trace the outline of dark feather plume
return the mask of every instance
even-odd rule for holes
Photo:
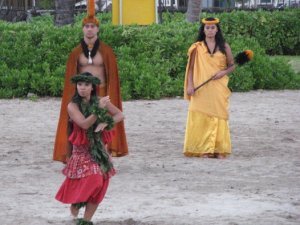
[[[238,53],[235,57],[235,63],[236,63],[241,66],[242,65],[243,65],[247,62],[251,60],[252,60],[254,53],[253,55],[253,51],[249,50],[245,50],[245,51]]]

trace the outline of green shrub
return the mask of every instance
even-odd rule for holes
[[[265,48],[268,54],[290,54],[295,55],[300,54],[300,9],[289,9],[291,10],[277,11],[268,12],[270,11],[234,11],[229,13],[213,14],[209,14],[220,18],[223,32],[228,36],[234,37],[240,35],[244,37],[254,37],[259,43],[259,44]],[[208,16],[204,12],[203,17]]]
[[[112,46],[117,56],[122,90],[122,98],[127,99],[148,99],[182,95],[184,74],[187,61],[187,51],[189,47],[196,39],[199,25],[185,22],[184,14],[164,14],[164,24],[155,24],[147,26],[112,26],[110,13],[98,15],[101,21],[100,32],[100,39]],[[82,15],[77,15],[76,22],[73,26],[54,27],[52,16],[34,17],[31,23],[9,23],[0,21],[0,98],[25,97],[29,92],[42,96],[60,96],[62,92],[65,66],[68,55],[79,42],[82,37],[81,24]],[[264,52],[275,54],[284,53],[299,53],[299,23],[295,22],[299,18],[300,10],[288,10],[283,12],[237,12],[218,14],[222,22],[222,28],[226,39],[231,46],[234,55],[245,49],[252,49],[255,53],[254,61],[237,69],[231,76],[229,87],[234,91],[245,91],[262,88],[267,89],[299,88],[299,78],[282,59],[272,60]]]
[[[264,49],[260,47],[259,43],[256,39],[250,38],[244,38],[238,37],[236,38],[230,38],[229,40],[234,55],[236,55],[239,51],[249,49],[253,50],[254,54],[254,59],[245,65],[243,66],[237,66],[236,70],[230,75],[230,81],[229,86],[232,90],[237,91],[246,91],[258,89],[293,89],[298,88],[294,81],[297,79],[297,76],[288,63],[287,64],[283,58],[277,58],[273,59],[265,54]]]

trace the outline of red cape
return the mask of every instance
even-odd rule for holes
[[[60,115],[57,129],[53,156],[53,160],[65,162],[67,156],[71,151],[71,146],[68,140],[68,122],[69,118],[67,110],[67,106],[73,96],[75,92],[75,85],[70,82],[71,77],[79,73],[77,69],[78,67],[78,60],[80,55],[83,51],[81,45],[78,45],[70,54],[67,61],[63,93],[61,105]],[[103,58],[106,78],[107,88],[106,92],[110,97],[111,102],[122,111],[122,105],[120,91],[120,85],[117,64],[116,58],[111,48],[102,42],[100,40],[99,50]],[[115,125],[116,136],[113,141],[109,146],[109,150],[111,151],[113,156],[123,156],[128,154],[128,149],[125,132],[124,123],[123,121]]]

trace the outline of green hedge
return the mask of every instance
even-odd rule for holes
[[[101,21],[100,38],[113,47],[118,59],[122,89],[122,95],[124,99],[146,99],[182,95],[183,78],[187,59],[186,52],[197,36],[198,25],[185,22],[183,14],[165,14],[163,25],[139,26],[135,25],[129,26],[111,26],[111,18],[109,14],[98,15]],[[40,96],[60,96],[62,92],[65,65],[68,55],[73,47],[77,45],[82,36],[81,23],[82,16],[77,16],[75,26],[55,27],[51,16],[36,17],[31,23],[7,23],[0,20],[0,98],[24,97],[29,93],[34,93]],[[259,88],[270,89],[299,88],[299,78],[282,59],[271,60],[260,46],[264,46],[268,51],[268,45],[261,40],[265,31],[261,31],[258,37],[241,30],[240,26],[253,15],[260,18],[265,13],[264,19],[269,20],[273,15],[277,18],[282,17],[285,24],[291,16],[291,23],[299,14],[300,10],[271,13],[267,12],[248,13],[242,12],[226,13],[218,15],[222,21],[222,26],[227,40],[231,46],[234,54],[242,50],[249,48],[255,51],[255,59],[249,64],[239,68],[231,75],[230,87],[234,91],[246,91]],[[295,50],[294,54],[299,53],[295,46],[299,46],[299,29],[295,23],[293,29],[286,38],[298,32],[296,45],[287,49]],[[280,41],[281,45],[275,48],[285,49],[285,42]],[[243,22],[229,22],[235,17]],[[260,26],[262,30],[273,25],[266,23],[265,27]],[[235,31],[231,26],[236,26]],[[277,38],[285,39],[281,36]]]
[[[277,11],[258,11],[252,12],[240,11],[218,14],[222,22],[222,29],[227,37],[240,35],[246,37],[255,38],[260,45],[264,47],[267,53],[272,55],[276,54],[282,55],[280,54],[299,55],[300,53],[300,9],[289,9],[291,10]]]
[[[261,48],[257,40],[252,38],[232,38],[228,40],[235,55],[241,49],[252,49],[255,53],[254,59],[249,63],[243,66],[237,67],[235,71],[230,75],[230,81],[229,86],[232,90],[237,91],[245,91],[259,89],[266,89],[270,90],[283,89],[300,89],[300,74],[295,74],[290,65],[283,60],[285,59],[275,59],[270,57],[264,53],[264,49]]]

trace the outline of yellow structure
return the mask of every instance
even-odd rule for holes
[[[131,24],[146,25],[154,23],[158,22],[157,21],[157,1],[155,0],[113,0],[112,3],[112,21],[114,25],[127,25]]]

